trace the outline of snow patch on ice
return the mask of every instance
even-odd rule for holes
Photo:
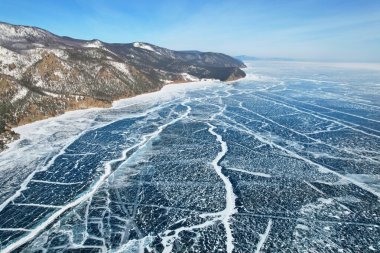
[[[314,213],[315,211],[323,209],[328,206],[330,206],[334,204],[334,199],[332,198],[319,198],[317,202],[316,203],[312,203],[302,206],[302,208],[300,210],[301,213],[306,214]]]
[[[255,253],[260,253],[268,237],[273,224],[272,219],[269,219],[266,229],[264,233],[260,235],[260,239],[256,247]]]
[[[254,74],[249,73],[249,74],[246,75],[245,79],[252,81],[269,82],[273,81],[277,81],[278,80],[272,77],[262,75]]]
[[[297,224],[295,228],[298,229],[305,230],[309,230],[309,227],[305,225],[301,224]]]
[[[225,186],[226,195],[225,198],[225,209],[221,212],[222,218],[222,222],[226,231],[226,250],[228,253],[232,253],[234,248],[234,243],[233,245],[234,238],[232,232],[231,220],[233,215],[237,212],[236,208],[235,203],[237,197],[234,192],[232,184],[228,177],[223,174],[222,168],[219,164],[221,160],[226,154],[228,150],[227,143],[223,140],[222,136],[215,132],[216,127],[209,123],[207,123],[209,127],[208,129],[209,133],[216,137],[216,141],[220,144],[221,150],[214,159],[211,163],[213,167],[217,174],[223,182]]]
[[[345,176],[349,178],[357,181],[371,186],[371,187],[376,189],[380,191],[380,174],[346,174]]]
[[[226,169],[231,170],[239,172],[248,174],[261,177],[270,178],[271,176],[272,175],[260,172],[249,171],[237,168],[228,168]]]
[[[181,98],[185,96],[188,91],[195,90],[206,89],[211,86],[224,85],[220,81],[210,80],[203,81],[188,83],[183,83],[169,84],[164,86],[161,90],[157,92],[147,93],[126,99],[119,100],[113,102],[112,106],[115,108],[119,108],[128,106],[136,104],[146,104],[157,103],[171,100],[175,98]]]

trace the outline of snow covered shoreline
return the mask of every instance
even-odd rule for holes
[[[112,102],[112,106],[110,108],[96,107],[66,111],[62,114],[44,119],[22,125],[12,128],[13,131],[20,135],[20,138],[7,145],[9,147],[1,153],[5,153],[15,146],[15,143],[17,143],[28,135],[28,139],[36,133],[36,131],[40,130],[47,124],[54,124],[54,122],[59,121],[73,120],[85,117],[92,113],[98,112],[102,110],[125,107],[146,102],[158,102],[161,100],[167,100],[173,98],[193,89],[199,88],[203,88],[209,85],[213,85],[222,83],[221,81],[209,79],[211,80],[206,80],[183,83],[174,83],[166,84],[161,90],[141,94],[136,96],[119,99]]]
[[[86,131],[109,124],[124,117],[132,117],[143,110],[153,108],[158,105],[186,95],[186,92],[196,89],[204,89],[210,86],[226,85],[219,81],[211,80],[203,81],[165,85],[161,90],[143,94],[133,97],[118,100],[113,102],[112,107],[108,108],[96,108],[82,109],[66,112],[60,115],[37,121],[13,128],[12,130],[19,134],[20,138],[8,144],[8,148],[4,150],[0,153],[0,180],[7,182],[0,186],[0,201],[7,199],[14,191],[14,187],[18,182],[22,182],[33,170],[38,169],[48,160],[56,155],[69,144],[71,143]],[[140,108],[138,113],[132,108]],[[100,116],[102,119],[98,120]]]

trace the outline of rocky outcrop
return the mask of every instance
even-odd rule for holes
[[[117,43],[107,43],[97,40],[88,41],[58,36],[40,28],[24,26],[18,26],[0,22],[0,150],[10,141],[18,136],[10,129],[18,125],[61,114],[66,111],[81,108],[110,106],[113,100],[132,96],[161,89],[165,84],[173,82],[186,82],[209,78],[225,81],[235,80],[244,77],[245,73],[240,69],[246,66],[240,61],[224,54],[207,52],[191,51],[175,51],[160,47],[151,44],[139,42],[123,44]]]

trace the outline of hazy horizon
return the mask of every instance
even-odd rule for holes
[[[0,4],[1,12],[0,21],[21,25],[36,26],[57,34],[82,39],[97,39],[107,42],[126,43],[136,41],[141,41],[176,50],[195,50],[221,52],[234,56],[245,55],[263,58],[289,58],[301,60],[355,62],[380,62],[380,2],[367,0],[359,1],[324,0],[292,1],[203,1],[143,1],[138,3],[119,1],[84,1],[80,0],[60,1],[45,1],[33,2],[24,0],[20,1],[2,0]]]

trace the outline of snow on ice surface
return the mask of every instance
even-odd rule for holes
[[[0,189],[0,246],[3,252],[8,252],[18,247],[21,252],[78,250],[96,252],[235,252],[276,252],[280,249],[296,252],[374,252],[379,251],[380,225],[379,179],[380,153],[379,73],[370,68],[358,68],[309,63],[251,62],[246,79],[228,84],[208,81],[185,84],[167,85],[161,91],[114,102],[112,109],[96,109],[71,112],[58,117],[15,128],[22,136],[0,155],[1,181],[5,182]]]

